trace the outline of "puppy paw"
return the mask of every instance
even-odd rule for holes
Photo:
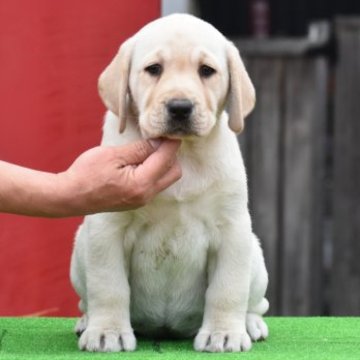
[[[214,331],[200,330],[194,341],[194,347],[196,351],[207,352],[233,352],[250,351],[252,344],[251,340],[249,336],[246,332],[226,331]]]
[[[123,331],[119,329],[88,328],[82,333],[82,334],[79,340],[79,347],[81,350],[93,352],[111,352],[130,351],[134,351],[136,347],[136,339],[132,331],[132,330],[127,331]]]
[[[246,316],[246,325],[247,331],[252,340],[255,341],[263,340],[267,338],[269,333],[267,325],[261,316],[257,314],[253,313],[248,313]]]

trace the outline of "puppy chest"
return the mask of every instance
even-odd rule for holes
[[[175,214],[169,209],[168,213],[160,213],[158,219],[154,219],[154,214],[148,218],[148,222],[143,218],[135,220],[131,227],[132,248],[129,252],[129,278],[131,290],[131,314],[134,327],[145,327],[150,331],[166,327],[178,331],[189,331],[193,328],[198,326],[202,316],[207,280],[207,261],[209,245],[213,240],[216,230],[204,217],[196,216],[191,211]]]
[[[201,203],[198,201],[186,204],[170,203],[164,201],[156,203],[138,210],[133,213],[133,218],[124,233],[124,244],[126,257],[131,260],[132,266],[140,263],[157,270],[169,268],[176,270],[183,266],[192,264],[197,267],[201,267],[201,259],[206,260],[208,248],[218,242],[220,235],[220,216],[217,214],[220,210],[218,205],[210,204],[205,202]]]

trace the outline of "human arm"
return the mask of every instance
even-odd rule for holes
[[[121,147],[95,147],[80,155],[66,171],[56,174],[34,170],[0,161],[0,212],[4,212],[35,216],[56,217],[83,215],[96,212],[128,210],[144,205],[148,202],[159,192],[163,190],[181,177],[181,170],[176,158],[176,153],[180,145],[179,141],[164,140],[156,150],[148,141],[141,141]]]

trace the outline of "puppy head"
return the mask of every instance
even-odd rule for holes
[[[253,109],[255,102],[255,91],[236,48],[220,33],[208,23],[189,15],[177,14],[154,21],[143,28],[121,46],[118,53],[99,78],[99,91],[104,104],[120,118],[120,132],[124,131],[129,111],[138,115],[138,124],[143,137],[148,138],[166,137],[175,138],[189,138],[207,136],[214,127],[226,105],[229,101],[229,127],[236,132],[241,132],[244,125],[244,118]]]

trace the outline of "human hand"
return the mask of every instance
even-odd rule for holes
[[[117,211],[133,209],[145,205],[158,193],[177,181],[181,176],[181,168],[176,159],[176,153],[180,146],[180,141],[170,140],[162,140],[156,149],[147,141],[140,141],[120,147],[96,147],[87,151],[79,156],[66,172],[58,174],[58,192],[63,195],[63,216],[77,215],[98,212]]]

